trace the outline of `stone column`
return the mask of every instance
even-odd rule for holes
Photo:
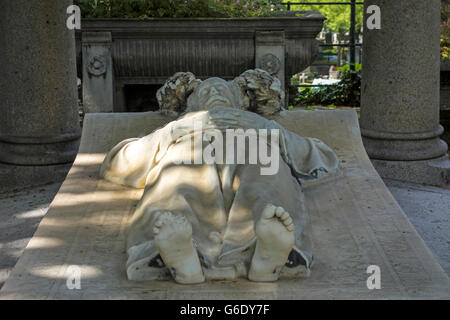
[[[368,30],[366,24],[364,34],[361,115],[361,130],[365,147],[379,173],[384,177],[421,183],[440,185],[448,185],[450,174],[446,171],[434,170],[433,165],[448,167],[448,159],[442,158],[447,152],[447,145],[439,138],[443,130],[439,123],[439,78],[440,60],[439,56],[440,0],[365,0],[365,13],[369,5],[378,5],[381,10],[381,29]]]
[[[72,0],[41,0],[37,1],[21,0],[8,1],[1,0],[0,21],[0,97],[1,114],[0,119],[0,161],[3,165],[0,170],[0,179],[6,184],[14,182],[33,185],[61,179],[61,170],[69,165],[75,158],[79,144],[80,130],[78,117],[75,48],[74,31],[66,28],[67,7],[72,4]],[[6,175],[8,170],[24,176],[19,178]]]

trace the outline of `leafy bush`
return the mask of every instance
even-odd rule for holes
[[[330,30],[328,31],[338,32],[343,29],[344,30],[350,30],[350,13],[351,9],[349,5],[316,5],[305,4],[301,5],[291,5],[291,10],[309,10],[318,11],[328,19],[324,23],[324,30]],[[360,30],[363,25],[363,21],[364,5],[356,5],[356,30]],[[283,0],[284,3],[291,2],[313,3],[324,2],[338,2],[347,3],[351,1],[347,0],[303,0],[299,1],[291,0]],[[363,2],[363,0],[358,0],[358,2]]]
[[[357,65],[354,72],[349,66],[346,66],[339,68],[341,75],[340,82],[333,86],[319,87],[307,87],[302,89],[294,99],[295,104],[301,106],[314,104],[327,105],[335,105],[356,106],[360,106],[360,98],[361,76],[360,72],[361,68],[361,65]]]
[[[270,16],[273,10],[279,10],[282,6],[280,4],[281,0],[76,0],[73,2],[80,7],[83,18],[137,18],[141,19],[152,18],[176,18],[199,17],[247,17]]]
[[[440,39],[441,43],[441,59],[450,59],[450,4],[446,1],[441,3],[441,35]]]

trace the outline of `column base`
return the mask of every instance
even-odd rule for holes
[[[31,137],[8,139],[0,135],[0,163],[4,163],[22,166],[43,166],[69,163],[73,162],[77,154],[80,142],[80,135],[78,132],[70,135],[61,135],[50,138],[55,140],[51,141],[49,138],[43,139]]]
[[[27,166],[15,165],[0,163],[0,193],[19,191],[26,188],[35,187],[57,182],[63,182],[72,166],[72,163],[42,166]]]
[[[413,161],[392,161],[371,159],[373,165],[381,177],[390,179],[440,187],[445,188],[450,188],[450,160],[448,155],[446,155],[441,157],[429,160]]]
[[[439,138],[444,133],[444,128],[440,125],[433,131],[414,133],[398,133],[377,131],[361,128],[363,142],[367,153],[371,159],[387,160],[392,161],[417,161],[433,159],[446,155],[448,150],[447,144]]]

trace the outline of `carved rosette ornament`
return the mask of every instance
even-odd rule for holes
[[[281,62],[275,55],[268,53],[261,58],[261,64],[260,68],[268,72],[272,76],[277,74],[280,70],[281,66]]]
[[[96,76],[98,77],[106,74],[107,70],[106,65],[106,61],[104,57],[102,56],[95,56],[90,59],[90,60],[87,67],[90,75]]]

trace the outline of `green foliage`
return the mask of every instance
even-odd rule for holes
[[[325,105],[331,108],[337,105],[354,106],[360,106],[360,98],[361,76],[360,71],[361,67],[355,66],[360,69],[357,71],[349,70],[351,69],[347,66],[340,68],[341,74],[341,81],[336,85],[324,87],[309,87],[302,89],[294,100],[298,106],[302,106],[306,105],[315,104]]]
[[[200,17],[215,17],[219,18],[232,17],[261,17],[271,15],[272,11],[279,9],[279,0],[176,0],[75,0],[74,3],[81,7],[82,18],[136,18],[140,19],[153,18],[177,18]]]
[[[350,5],[291,5],[291,10],[304,10],[308,11],[313,10],[319,12],[327,18],[325,22],[325,30],[328,29],[333,32],[337,32],[342,29],[346,30],[350,30],[350,17],[351,9]],[[363,25],[363,14],[364,10],[363,5],[356,5],[356,30],[360,30]],[[304,0],[298,1],[294,0],[290,0],[292,2],[349,2],[349,0]],[[289,0],[283,0],[286,4]],[[358,0],[358,2],[362,2],[365,0]]]
[[[291,78],[291,84],[292,86],[296,86],[300,85],[300,81],[296,78],[292,77],[294,78]]]
[[[441,47],[440,51],[441,53],[441,59],[446,60],[446,59],[450,59],[450,5],[449,1],[442,1],[441,4],[441,35],[440,39]]]
[[[345,65],[343,66],[338,68],[338,71],[343,72],[349,72],[351,69],[349,65]],[[356,63],[355,66],[355,70],[356,72],[360,72],[362,69],[362,64]]]

